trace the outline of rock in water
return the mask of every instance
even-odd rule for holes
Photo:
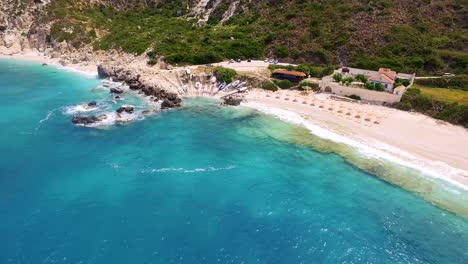
[[[104,79],[111,77],[112,76],[111,72],[113,72],[105,67],[106,66],[99,65],[98,64],[97,69],[99,78]]]
[[[92,101],[88,103],[87,106],[90,107],[96,107],[97,106],[97,102],[96,101]]]
[[[132,106],[126,105],[128,106],[122,106],[115,111],[120,114],[123,112],[125,112],[131,114],[134,112],[134,107]]]
[[[104,115],[96,116],[92,115],[94,116],[73,116],[72,121],[74,124],[87,125],[102,121],[103,120],[108,116]]]
[[[112,93],[119,94],[123,93],[123,90],[120,88],[111,88],[110,91]]]

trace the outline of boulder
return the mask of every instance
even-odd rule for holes
[[[124,112],[131,114],[134,112],[134,107],[129,105],[125,106],[122,106],[115,111],[119,114],[120,114]]]
[[[123,92],[124,91],[120,88],[114,87],[110,89],[110,92],[113,93],[118,94],[122,94]]]
[[[112,71],[104,66],[102,65],[98,65],[97,68],[97,70],[99,78],[103,79],[108,78],[112,76]]]
[[[91,115],[93,116],[73,116],[72,121],[74,124],[85,125],[89,125],[103,120],[108,116],[104,115],[97,116]]]
[[[97,106],[97,102],[96,101],[92,101],[88,103],[87,106],[90,107],[96,107]]]
[[[148,110],[144,110],[143,112],[142,110],[142,114],[145,115],[150,115],[152,111]]]
[[[232,96],[228,96],[223,98],[224,101],[223,104],[224,105],[239,106],[243,99],[244,98]]]

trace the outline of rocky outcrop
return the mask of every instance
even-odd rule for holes
[[[127,113],[132,114],[134,111],[134,107],[129,105],[125,105],[127,106],[122,106],[115,111],[119,114],[120,114],[124,112]]]
[[[49,26],[42,23],[38,23],[38,18],[44,15],[45,7],[49,1],[29,0],[23,0],[19,1],[15,0],[1,0],[0,5],[0,52],[6,54],[14,54],[28,49],[35,48],[43,52],[47,46],[50,39]]]
[[[122,94],[124,92],[123,89],[117,87],[114,87],[110,88],[110,93],[118,94]]]
[[[89,102],[89,103],[85,105],[85,109],[93,109],[97,107],[97,103],[96,101],[93,101]]]
[[[99,78],[104,79],[108,78],[112,76],[112,71],[104,66],[102,65],[98,65],[97,68],[97,70]]]
[[[108,78],[112,78],[113,81],[119,81],[123,82],[128,85],[131,90],[138,91],[138,93],[151,98],[152,101],[162,101],[161,109],[166,109],[171,108],[180,107],[182,101],[178,94],[166,91],[167,90],[151,85],[147,84],[141,79],[139,74],[135,74],[129,70],[125,70],[121,68],[112,70],[109,70],[109,67],[103,66],[101,64],[100,68],[103,74],[105,73]],[[112,88],[109,90],[113,93],[120,94],[124,92],[121,88]]]
[[[232,95],[223,98],[223,102],[222,105],[239,106],[244,99],[242,96],[238,95]]]
[[[108,117],[105,115],[96,116],[92,115],[93,116],[73,116],[72,121],[74,124],[81,125],[89,125],[102,121]]]

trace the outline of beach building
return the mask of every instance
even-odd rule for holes
[[[368,81],[372,83],[378,83],[382,84],[387,92],[393,92],[393,84],[394,84],[397,77],[397,73],[387,68],[380,68],[377,74],[368,77]]]
[[[272,75],[274,78],[281,79],[286,79],[292,82],[299,82],[305,79],[306,78],[306,74],[302,72],[298,71],[291,71],[283,69],[277,69],[275,70],[274,70]]]
[[[369,83],[382,84],[385,90],[385,92],[366,89],[363,85],[355,84],[354,82],[349,86],[336,82],[332,78],[333,74],[329,76],[325,76],[320,83],[321,92],[331,93],[340,96],[349,96],[354,95],[359,96],[362,100],[370,102],[382,104],[383,103],[392,103],[399,102],[403,94],[414,82],[415,74],[399,73],[388,68],[381,68],[377,71],[346,67],[334,71],[334,74],[340,73],[345,78],[352,77],[354,80],[357,75],[362,75],[366,76]],[[398,87],[394,87],[394,85],[397,81],[397,79],[404,79],[409,80],[410,84],[406,87],[402,85],[398,85]]]

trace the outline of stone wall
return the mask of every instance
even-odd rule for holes
[[[331,81],[331,77],[327,76],[328,77],[324,77],[320,83],[320,87],[322,92],[330,93],[342,96],[358,95],[361,99],[369,102],[381,104],[386,103],[394,103],[400,101],[403,93],[399,94],[400,95],[395,94],[391,94],[386,92],[381,92],[375,91],[359,88],[355,88],[341,85],[335,82]]]

